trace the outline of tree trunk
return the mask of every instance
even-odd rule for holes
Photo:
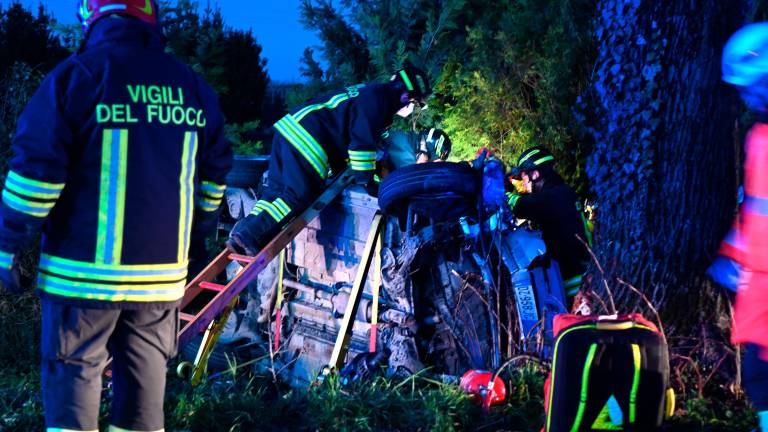
[[[586,165],[598,206],[595,253],[615,291],[617,303],[629,307],[639,297],[615,281],[618,277],[631,283],[650,297],[657,306],[667,303],[670,313],[679,309],[670,305],[682,299],[693,308],[705,299],[708,284],[704,273],[734,217],[738,171],[737,152],[740,147],[737,120],[741,110],[736,91],[720,81],[720,56],[727,38],[744,23],[750,8],[750,0],[657,1],[653,0],[601,0],[595,32],[598,39],[598,59],[589,89],[581,101],[584,116],[582,120],[594,142],[594,150]]]

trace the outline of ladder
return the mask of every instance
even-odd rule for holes
[[[185,346],[198,334],[205,331],[199,350],[193,363],[185,362],[179,365],[177,372],[180,376],[190,376],[193,385],[198,384],[204,376],[209,358],[225,324],[236,304],[239,295],[247,286],[268,264],[352,182],[354,178],[349,168],[339,175],[327,189],[298,217],[294,219],[273,238],[259,253],[252,257],[232,253],[227,250],[223,251],[196,277],[186,286],[179,313],[180,324],[178,336],[179,351]],[[236,262],[243,266],[236,276],[223,285],[215,282],[231,262]],[[196,312],[184,312],[202,293],[207,293],[208,298],[213,292],[213,298],[203,302],[203,306]]]

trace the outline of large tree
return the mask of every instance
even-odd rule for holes
[[[611,285],[617,276],[633,283],[660,304],[667,304],[668,316],[691,317],[690,313],[711,309],[709,283],[703,275],[734,215],[738,169],[737,152],[739,148],[738,119],[741,109],[736,92],[720,81],[720,55],[727,38],[746,21],[750,8],[748,0],[731,1],[703,0],[696,2],[637,0],[600,0],[596,29],[598,56],[589,90],[582,99],[583,120],[594,143],[594,150],[587,163],[589,179],[599,207],[595,250]],[[620,298],[628,300],[637,296],[619,288]],[[686,305],[685,314],[679,314],[682,304]]]

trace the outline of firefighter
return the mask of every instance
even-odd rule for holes
[[[103,372],[110,356],[113,390],[110,431],[161,431],[164,427],[163,405],[167,362],[177,351],[178,309],[187,277],[188,249],[215,226],[216,213],[223,195],[225,177],[232,163],[231,145],[223,137],[224,120],[214,92],[192,69],[165,52],[156,2],[147,0],[81,0],[78,13],[85,34],[82,47],[47,76],[19,118],[0,208],[0,277],[7,291],[19,291],[17,257],[34,232],[43,231],[37,288],[42,300],[41,379],[47,431],[97,431]]]
[[[736,32],[729,40],[724,49],[722,62],[723,80],[737,87],[747,107],[757,114],[758,120],[748,133],[745,146],[744,187],[745,198],[739,212],[734,234],[728,241],[738,264],[742,267],[734,310],[733,343],[744,344],[746,348],[743,360],[743,381],[748,396],[759,414],[760,424],[763,431],[768,431],[768,331],[768,239],[768,171],[764,170],[768,163],[768,22],[749,25]]]
[[[446,161],[451,152],[452,146],[451,140],[445,132],[439,129],[433,128],[421,131],[419,142],[419,146],[416,152],[416,164],[430,162],[439,162]]]
[[[274,125],[276,132],[272,145],[266,190],[254,206],[251,214],[236,224],[227,243],[228,249],[253,256],[275,236],[286,221],[299,214],[322,192],[330,170],[337,173],[349,165],[355,176],[355,182],[375,193],[374,173],[376,166],[376,151],[383,132],[391,123],[395,114],[406,118],[412,113],[416,105],[423,106],[431,92],[428,79],[421,70],[408,66],[396,73],[388,83],[356,85],[313,100],[286,115]]]
[[[588,259],[588,252],[582,241],[587,242],[591,238],[581,208],[581,204],[575,192],[554,169],[554,156],[544,147],[533,147],[523,152],[519,157],[517,166],[511,170],[510,179],[513,184],[517,184],[513,191],[507,192],[507,200],[515,218],[529,220],[540,228],[549,256],[558,262],[564,282],[563,283],[567,295],[570,299],[579,292],[586,263]]]

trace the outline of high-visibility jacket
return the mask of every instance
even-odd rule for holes
[[[403,104],[400,100],[400,93],[392,83],[379,84],[355,85],[312,100],[276,122],[274,127],[309,163],[317,175],[323,179],[327,177],[329,169],[337,172],[343,169],[344,163],[347,159],[352,170],[373,175],[375,167],[377,144],[381,139],[381,134],[392,123],[393,117]]]
[[[740,281],[734,313],[734,330],[732,336],[734,343],[754,343],[765,348],[765,357],[768,358],[768,297],[768,169],[768,124],[758,122],[748,133],[745,148],[745,199],[740,210],[737,238],[737,244],[743,251],[738,260],[748,271],[744,272]]]
[[[232,164],[231,147],[222,134],[224,123],[214,91],[187,66],[165,52],[161,34],[155,27],[130,19],[102,19],[95,24],[83,49],[60,64],[46,77],[20,117],[12,148],[14,154],[4,186],[0,211],[0,265],[8,266],[31,232],[43,229],[38,286],[43,295],[59,300],[95,307],[139,308],[168,306],[182,298],[187,272],[191,227],[217,211],[223,195],[225,178]]]

